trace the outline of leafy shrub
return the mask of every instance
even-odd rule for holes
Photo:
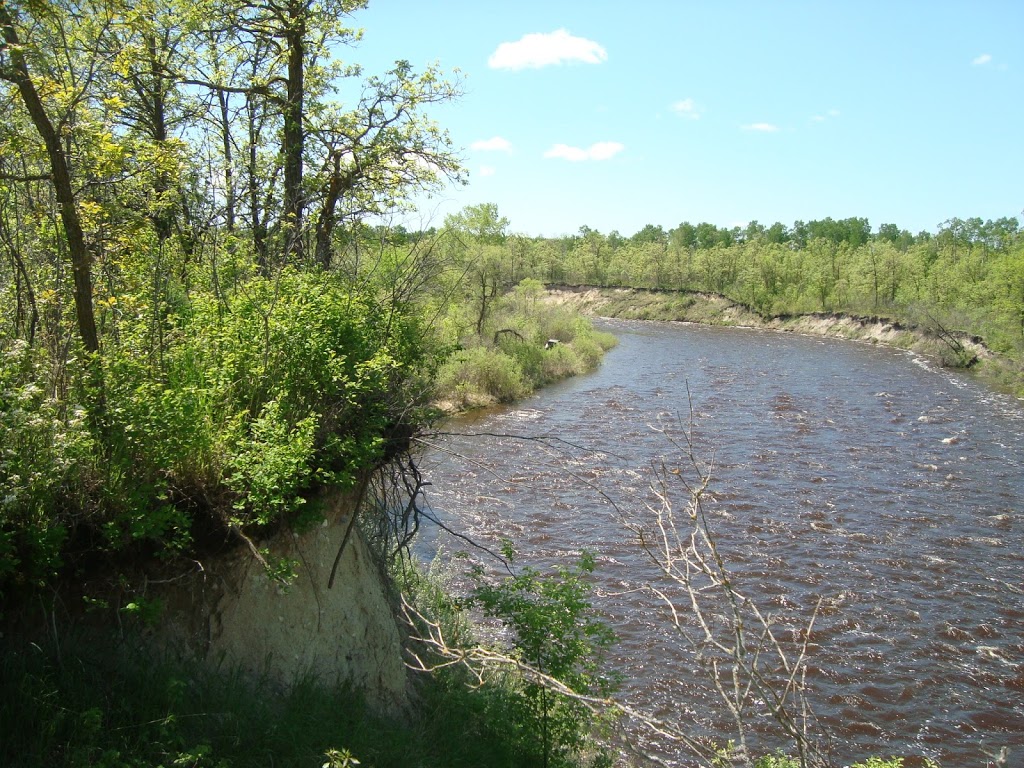
[[[523,373],[524,379],[531,389],[543,386],[552,380],[545,373],[545,364],[547,353],[542,344],[530,341],[525,342],[515,341],[503,345],[503,350],[517,361]]]
[[[541,339],[555,339],[564,343],[572,342],[577,336],[590,330],[590,322],[569,309],[562,307],[546,307],[544,312],[539,316]]]
[[[542,378],[545,383],[555,381],[573,376],[583,372],[585,368],[572,347],[568,345],[559,344],[544,352],[542,371]]]
[[[233,516],[235,523],[242,526],[253,521],[265,525],[303,503],[300,492],[307,484],[312,468],[314,433],[318,422],[312,415],[291,426],[282,416],[279,404],[276,400],[265,405],[259,417],[252,424],[249,436],[241,441],[227,463],[229,470],[224,482],[238,497],[234,507],[242,514]]]
[[[439,391],[454,393],[466,406],[488,401],[507,402],[526,395],[530,390],[524,381],[522,369],[517,361],[500,351],[484,347],[477,347],[456,352],[440,369],[437,380]]]
[[[605,654],[616,638],[609,627],[596,616],[588,597],[590,586],[587,579],[595,567],[593,556],[585,552],[574,566],[557,568],[549,575],[532,568],[524,568],[498,583],[490,582],[479,567],[471,571],[475,584],[470,603],[482,609],[485,615],[501,619],[514,634],[513,654],[534,669],[559,681],[578,694],[607,697],[616,689],[618,681],[604,669]],[[522,681],[520,707],[511,713],[516,720],[512,725],[522,734],[524,752],[535,755],[545,765],[572,765],[597,723],[591,710],[578,701],[554,693],[544,684],[527,679]],[[510,566],[514,565],[515,553],[507,543],[502,550]]]
[[[88,484],[94,444],[84,408],[62,402],[46,391],[47,375],[42,359],[24,342],[16,341],[0,358],[0,589],[7,581],[23,585],[38,585],[50,577],[61,561],[61,549],[67,536],[67,528],[55,510],[73,511],[79,504],[80,486]]]
[[[0,361],[0,492],[5,500],[0,516],[0,590],[12,579],[43,581],[60,566],[69,546],[117,551],[140,545],[152,552],[174,554],[189,546],[197,524],[221,529],[271,525],[286,519],[301,507],[303,495],[318,484],[349,486],[385,455],[389,434],[404,432],[396,426],[424,417],[418,406],[435,363],[420,322],[400,306],[383,306],[331,276],[286,271],[271,279],[251,279],[226,298],[198,293],[165,320],[156,350],[151,324],[121,320],[118,333],[109,335],[95,367],[71,370],[72,387],[93,410],[45,395],[45,368],[24,344],[13,344]]]
[[[579,336],[572,344],[572,348],[578,360],[579,372],[589,371],[595,369],[600,363],[604,355],[604,350],[596,339],[591,335]]]

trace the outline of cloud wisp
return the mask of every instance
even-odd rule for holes
[[[671,110],[676,114],[688,119],[695,120],[701,117],[703,110],[692,98],[687,98],[676,102],[671,105]]]
[[[596,142],[586,149],[562,144],[555,144],[543,154],[545,158],[555,158],[567,160],[571,162],[600,161],[610,159],[625,149],[624,145],[618,142]]]
[[[765,122],[758,122],[742,126],[744,131],[767,133],[777,132],[779,130],[778,126],[774,124]]]
[[[982,66],[991,63],[993,58],[991,54],[984,53],[974,58],[971,62],[973,66]]]
[[[607,52],[603,47],[594,41],[571,35],[566,29],[560,29],[550,33],[534,33],[525,35],[518,41],[501,43],[488,59],[488,65],[492,68],[499,69],[518,70],[530,68],[539,68],[571,62],[580,62],[590,64],[599,64],[607,59]]]
[[[475,141],[470,146],[470,150],[481,151],[486,151],[511,152],[512,148],[512,144],[506,139],[500,136],[496,136],[489,139]]]
[[[840,111],[837,109],[830,109],[825,113],[812,116],[812,121],[817,122],[824,122],[830,119],[834,119],[840,117]]]

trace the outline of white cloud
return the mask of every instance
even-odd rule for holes
[[[691,119],[699,119],[703,110],[700,108],[692,98],[688,98],[675,102],[671,107],[672,111],[684,117]]]
[[[978,56],[972,60],[972,65],[976,66],[980,66],[988,64],[991,62],[993,57],[990,54],[986,53]]]
[[[480,151],[493,151],[510,152],[512,148],[511,142],[499,136],[496,136],[486,140],[479,140],[470,144],[470,149]]]
[[[620,152],[625,148],[623,144],[616,142],[598,142],[585,149],[564,144],[556,144],[544,153],[544,158],[559,158],[568,160],[572,162],[578,162],[590,160],[608,160]]]
[[[778,131],[778,126],[769,123],[759,122],[743,126],[743,130],[758,132],[774,132]]]
[[[588,152],[590,159],[599,160],[604,160],[609,159],[620,152],[625,148],[623,144],[616,142],[600,142],[594,144],[589,148]]]
[[[481,165],[478,170],[478,175],[481,177],[487,177],[494,176],[496,172],[495,168],[491,166]]]
[[[442,169],[436,164],[419,155],[409,152],[405,152],[402,157],[402,162],[416,166],[419,170],[433,174],[438,175],[442,174]]]
[[[586,160],[588,156],[587,150],[562,144],[556,144],[544,153],[544,158],[561,158],[575,162]]]
[[[829,119],[833,119],[838,117],[842,113],[837,109],[830,109],[824,114],[814,115],[811,119],[816,122],[823,122]]]
[[[564,28],[548,34],[538,33],[524,35],[519,41],[501,43],[489,58],[488,63],[491,68],[518,70],[526,68],[535,68],[575,61],[592,64],[599,64],[607,59],[607,51],[596,42],[571,35]]]

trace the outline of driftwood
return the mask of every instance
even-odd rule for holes
[[[504,334],[513,335],[521,341],[525,343],[526,339],[517,331],[513,329],[508,328],[504,329],[500,329],[494,333],[493,342],[496,346],[499,341],[499,337]]]

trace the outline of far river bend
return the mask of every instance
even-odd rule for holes
[[[630,513],[641,514],[653,461],[686,467],[657,428],[686,417],[693,402],[698,453],[715,460],[710,513],[738,581],[767,611],[807,617],[820,597],[824,607],[815,627],[810,679],[812,707],[831,734],[839,765],[877,754],[927,754],[947,766],[985,766],[985,752],[1011,747],[1010,765],[1024,758],[1024,408],[1019,401],[993,394],[966,376],[936,368],[900,350],[772,332],[661,323],[601,321],[621,342],[596,373],[553,386],[521,404],[462,416],[444,425],[449,432],[559,437],[573,446],[498,437],[449,437],[422,459],[430,504],[444,524],[492,547],[503,537],[514,539],[523,563],[543,568],[589,549],[597,555],[598,605],[620,636],[613,663],[625,675],[624,698],[665,720],[700,723],[714,733],[718,720],[713,692],[694,675],[695,666],[670,630],[664,608],[635,588],[652,575],[611,506],[587,484],[595,486]],[[649,741],[642,749],[687,764],[666,745]],[[442,553],[467,549],[455,539],[442,538]]]

